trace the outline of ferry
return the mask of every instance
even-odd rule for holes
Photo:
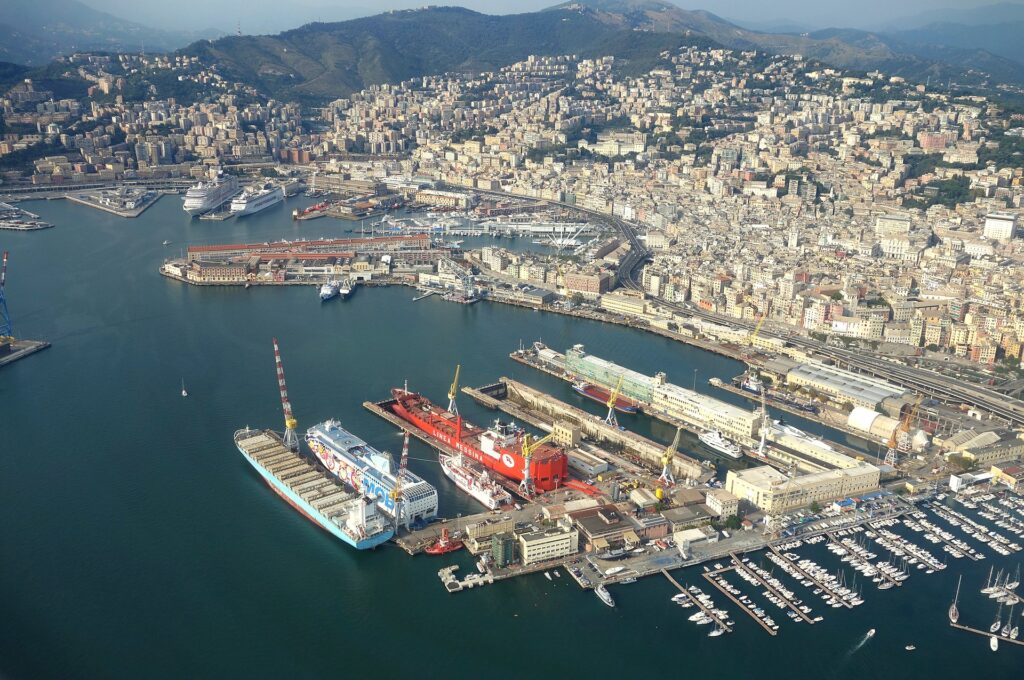
[[[698,438],[701,442],[713,450],[735,459],[740,459],[743,455],[740,447],[726,438],[717,430],[703,432]]]
[[[289,450],[284,444],[280,435],[270,430],[256,430],[245,428],[235,433],[234,440],[237,448],[275,493],[312,522],[347,544],[359,550],[374,548],[393,537],[394,531],[387,520],[379,511],[374,498],[344,488],[317,466],[305,459],[300,453]]]
[[[438,497],[436,488],[406,468],[401,486],[401,509],[397,508],[393,492],[397,485],[397,468],[391,456],[376,449],[345,429],[335,420],[327,420],[308,429],[305,440],[322,465],[333,475],[357,491],[376,498],[379,508],[399,525],[407,527],[425,524],[437,517]]]
[[[582,381],[573,382],[572,388],[580,395],[606,406],[612,393],[605,388],[595,384]],[[617,412],[625,414],[636,414],[639,410],[638,404],[629,398],[619,395],[615,402],[614,408]]]
[[[250,188],[245,190],[231,202],[230,208],[231,212],[239,216],[243,216],[256,213],[272,206],[284,200],[284,190],[279,186],[268,183],[259,188]]]
[[[458,488],[491,510],[495,510],[504,505],[511,504],[513,500],[511,494],[491,479],[487,472],[472,464],[461,455],[455,456],[439,453],[438,458],[441,468],[445,475],[455,483]]]
[[[227,201],[238,192],[238,179],[233,175],[220,173],[210,180],[196,184],[187,191],[183,200],[183,209],[191,215],[195,216],[213,210]]]

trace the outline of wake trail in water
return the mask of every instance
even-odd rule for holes
[[[862,648],[872,637],[868,632],[847,652],[846,656],[850,657]]]

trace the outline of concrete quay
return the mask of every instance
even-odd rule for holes
[[[0,367],[10,364],[18,360],[50,347],[50,343],[45,341],[25,340],[16,340],[11,343],[10,352],[4,354],[0,354]]]
[[[166,193],[176,193],[174,192],[166,192],[154,191],[149,195],[145,196],[140,204],[132,208],[121,208],[99,202],[98,197],[104,190],[78,194],[68,194],[64,197],[70,202],[96,209],[124,218],[137,218],[160,199]]]

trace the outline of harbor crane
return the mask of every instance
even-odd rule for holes
[[[532,456],[535,450],[553,439],[554,433],[549,434],[533,442],[530,433],[524,433],[521,448],[521,454],[524,460],[523,478],[519,487],[524,496],[532,496],[535,492],[530,466]]]
[[[457,365],[455,372],[453,381],[448,392],[449,401],[447,410],[454,415],[458,415],[458,410],[456,400],[461,365]]]
[[[923,398],[919,398],[908,411],[894,430],[889,439],[887,451],[883,463],[895,467],[898,461],[899,454],[910,453],[912,446],[912,441],[910,435],[911,424],[917,412]]]
[[[4,251],[2,255],[2,268],[0,268],[0,342],[13,341],[13,329],[7,305],[5,291],[5,287],[8,258],[8,251]]]
[[[672,443],[665,449],[661,459],[663,466],[661,474],[658,481],[670,486],[675,485],[675,481],[672,466],[674,457],[678,450],[682,429],[678,426]]]
[[[287,448],[294,452],[298,452],[300,447],[298,437],[296,432],[297,422],[293,414],[287,391],[284,371],[277,339],[273,337],[273,343],[277,376],[285,424],[284,443]]]
[[[395,504],[394,516],[396,529],[405,519],[403,490],[408,462],[409,444],[409,432],[404,432],[403,446],[396,478],[395,486],[389,494]],[[408,529],[408,522],[405,521],[406,529]]]
[[[769,300],[765,311],[761,316],[756,325],[754,331],[748,340],[748,342],[752,347],[770,313],[772,305],[772,301]]]
[[[619,427],[615,413],[615,407],[621,392],[621,388],[624,380],[624,376],[620,376],[615,388],[611,393],[607,402],[608,412],[605,419],[605,423],[610,426],[617,428]]]

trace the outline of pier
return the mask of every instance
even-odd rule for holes
[[[825,593],[849,609],[853,609],[854,605],[847,601],[842,595],[835,591],[828,585],[820,581],[784,555],[774,546],[769,546],[769,549],[777,556],[803,577],[813,583]]]
[[[826,532],[826,536],[832,544],[844,550],[851,559],[849,562],[852,566],[855,560],[861,564],[870,566],[875,569],[877,575],[883,582],[890,583],[892,587],[901,587],[903,583],[892,578],[885,571],[870,564],[870,561],[861,557],[852,551],[850,547],[844,544],[831,532]]]
[[[1024,641],[1018,640],[1003,636],[1000,634],[973,628],[962,624],[950,622],[950,626],[957,629],[982,636],[986,638],[997,637],[1001,643],[1009,643],[1024,647]]]
[[[733,632],[732,628],[726,624],[724,620],[718,616],[710,609],[706,606],[687,589],[677,582],[666,569],[660,569],[661,573],[682,593],[693,603],[707,616],[713,620],[717,626],[729,633]]]
[[[722,573],[735,570],[733,566],[729,566],[721,569],[703,573],[704,578],[714,587],[740,609],[746,613],[766,631],[770,636],[776,636],[778,631],[773,630],[765,621],[754,612],[752,608],[748,608],[731,593],[719,584],[714,577]]]
[[[44,341],[26,340],[15,340],[10,344],[9,351],[5,351],[3,346],[0,346],[0,366],[4,366],[42,350],[50,347],[50,343]]]
[[[756,571],[745,565],[739,557],[734,553],[729,553],[737,570],[742,570],[756,580],[775,596],[785,603],[791,610],[805,622],[812,624],[814,623],[813,618],[809,617],[793,603],[791,599],[783,594],[775,587],[766,580]]]

